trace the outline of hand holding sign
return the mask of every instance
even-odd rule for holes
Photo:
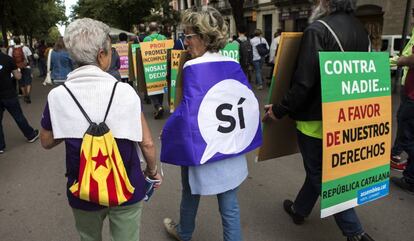
[[[270,119],[275,121],[279,119],[274,115],[272,107],[273,107],[273,104],[267,104],[269,105],[265,105],[264,110],[265,108],[265,114],[262,120],[264,122],[269,120]]]
[[[249,146],[256,134],[259,123],[259,115],[258,102],[253,93],[248,87],[233,79],[227,79],[218,83],[209,90],[202,101],[198,113],[198,122],[200,131],[203,138],[207,144],[200,162],[200,164],[204,164],[217,153],[228,154],[235,154],[240,152]]]

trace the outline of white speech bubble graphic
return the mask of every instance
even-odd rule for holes
[[[254,94],[248,87],[233,79],[226,79],[213,86],[206,94],[200,105],[198,115],[198,123],[201,134],[207,145],[200,162],[202,165],[217,153],[228,154],[235,154],[241,152],[251,143],[255,136],[259,125],[259,107],[258,102]]]

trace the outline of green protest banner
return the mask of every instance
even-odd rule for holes
[[[167,82],[167,49],[171,49],[173,46],[173,40],[163,40],[161,41],[144,42],[140,44],[141,52],[142,57],[146,83],[147,91],[149,96],[158,94],[162,94],[166,92]]]
[[[322,100],[323,150],[322,186],[321,199],[321,217],[326,217],[359,205],[381,198],[389,193],[389,167],[391,144],[391,122],[392,118],[391,103],[391,86],[388,54],[379,52],[320,52],[320,64]]]
[[[139,44],[131,44],[130,46],[131,54],[130,59],[132,59],[133,67],[134,79],[138,78],[137,77],[137,63],[136,59],[137,49],[141,47],[140,46]]]
[[[235,43],[228,43],[224,48],[219,51],[223,56],[226,56],[231,58],[239,62],[239,45]]]

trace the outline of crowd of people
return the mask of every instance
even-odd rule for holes
[[[105,217],[109,219],[111,239],[115,241],[126,241],[139,240],[142,209],[148,179],[155,183],[154,188],[162,186],[162,177],[158,168],[155,145],[148,123],[142,110],[141,100],[132,86],[119,74],[120,62],[118,53],[111,45],[110,28],[102,22],[87,18],[74,20],[67,26],[64,36],[59,38],[53,47],[40,40],[34,51],[22,44],[19,37],[14,37],[10,49],[0,46],[0,154],[4,153],[6,146],[1,123],[5,109],[10,113],[28,142],[34,142],[40,137],[41,145],[46,149],[53,148],[61,143],[65,145],[67,177],[67,197],[73,213],[77,230],[82,241],[98,241],[102,239],[102,227]],[[370,39],[364,27],[354,15],[355,5],[354,0],[319,0],[316,4],[303,35],[297,63],[289,90],[280,102],[266,105],[263,121],[277,121],[288,115],[297,123],[297,140],[306,173],[305,181],[294,200],[285,199],[282,207],[296,225],[303,224],[312,211],[321,193],[322,171],[322,121],[321,78],[319,63],[319,51],[341,51],[370,52]],[[223,230],[223,241],[242,241],[242,235],[239,204],[237,195],[239,187],[248,176],[246,154],[236,154],[214,162],[196,166],[181,166],[182,195],[178,222],[167,216],[163,222],[166,232],[175,240],[187,241],[192,240],[200,198],[206,195],[217,195]],[[217,53],[227,44],[228,26],[222,15],[214,8],[208,7],[201,9],[188,9],[183,14],[181,23],[185,32],[175,41],[174,49],[186,49],[192,58],[185,65],[223,61],[232,62]],[[392,154],[392,167],[403,171],[403,178],[390,178],[396,185],[414,194],[414,131],[411,118],[414,111],[414,50],[412,40],[407,55],[397,59],[397,66],[408,66],[405,81],[404,97],[398,112],[398,129],[397,138]],[[252,39],[248,38],[245,26],[240,26],[233,42],[239,45],[240,61],[230,69],[227,78],[237,79],[234,73],[243,72],[247,80],[251,81],[251,66],[254,70],[256,89],[263,90],[265,82],[261,71],[266,58],[274,66],[281,30],[276,31],[270,47],[259,28],[255,30]],[[16,88],[16,80],[24,101],[30,105],[34,61],[38,65],[40,77],[45,78],[44,84],[56,84],[49,94],[42,115],[40,132],[30,126],[21,109]],[[333,215],[338,226],[347,241],[370,241],[374,240],[364,229],[354,209],[351,208]],[[166,40],[166,36],[160,33],[158,24],[152,21],[147,27],[143,24],[138,25],[139,35],[130,40],[125,32],[118,35],[120,44],[132,41],[136,43]],[[154,119],[162,118],[164,111],[163,101],[164,94],[149,96],[154,108]],[[82,193],[82,179],[89,180],[89,187],[99,189],[99,193]],[[122,202],[116,186],[122,182],[124,194],[129,184],[132,188],[130,194],[125,194],[126,200]],[[101,200],[104,196],[120,201],[111,205],[102,205]],[[99,144],[87,144],[86,135],[91,135]],[[402,163],[400,155],[403,150],[408,154],[408,161]],[[88,151],[92,153],[90,159],[85,155]],[[193,118],[198,113],[188,112]]]

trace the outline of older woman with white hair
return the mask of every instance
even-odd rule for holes
[[[185,33],[185,44],[192,59],[185,63],[183,70],[183,96],[181,104],[167,122],[163,130],[162,137],[161,161],[181,166],[182,188],[182,196],[180,210],[180,221],[176,224],[171,218],[164,218],[164,224],[167,232],[177,240],[187,241],[191,240],[195,225],[197,210],[201,196],[210,195],[217,196],[223,227],[223,241],[242,241],[242,233],[240,223],[240,210],[237,194],[240,186],[247,177],[248,171],[245,154],[261,145],[261,133],[259,107],[258,102],[239,63],[218,53],[225,45],[227,40],[228,26],[220,13],[214,8],[208,7],[199,11],[187,10],[182,17],[182,23]],[[230,103],[237,104],[237,108]]]
[[[105,72],[109,67],[111,59],[111,41],[109,35],[109,27],[103,23],[89,18],[74,20],[66,29],[64,41],[70,56],[80,67],[69,73],[67,80],[64,85],[55,88],[49,93],[42,119],[41,142],[43,147],[48,150],[65,141],[66,154],[67,198],[72,209],[78,231],[82,241],[101,241],[101,232],[104,219],[108,216],[111,236],[111,240],[118,241],[134,241],[139,240],[140,220],[142,209],[142,201],[145,195],[145,176],[158,181],[156,187],[160,186],[161,178],[157,171],[155,155],[155,149],[150,132],[144,116],[141,112],[141,104],[138,95],[128,84],[117,82],[115,78]],[[89,149],[84,147],[86,132],[95,123],[105,123],[113,135],[113,142],[107,143],[108,149],[102,148],[98,144],[99,150],[94,147]],[[127,189],[131,192],[122,197],[111,192],[112,186],[122,183],[122,189]],[[76,183],[89,182],[87,186],[90,191],[88,198],[80,194]],[[142,173],[138,153],[138,147],[142,150],[146,164],[146,168]],[[92,165],[89,177],[82,176],[86,171],[85,163]],[[108,205],[102,200],[107,197],[111,200]],[[86,153],[90,153],[90,160],[85,160]],[[121,161],[113,165],[114,158]],[[116,173],[115,168],[125,172]],[[94,187],[100,190],[94,192]]]

